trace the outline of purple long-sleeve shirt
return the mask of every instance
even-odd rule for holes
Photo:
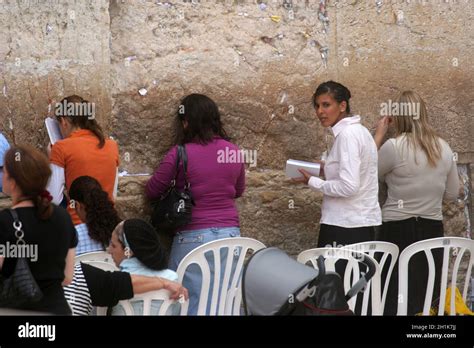
[[[238,212],[234,200],[243,194],[245,187],[245,166],[243,161],[236,163],[240,158],[235,154],[240,150],[237,145],[216,136],[210,143],[204,145],[197,143],[187,143],[185,147],[188,157],[188,180],[191,184],[190,189],[196,205],[192,208],[192,222],[177,231],[192,230],[215,227],[239,227],[239,221]],[[146,186],[146,194],[151,199],[156,199],[166,192],[175,174],[177,151],[177,146],[173,146],[165,156]],[[184,178],[182,165],[180,165],[176,185],[179,190],[184,188]]]

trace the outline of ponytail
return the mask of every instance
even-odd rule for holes
[[[99,182],[94,178],[87,176],[81,176],[73,181],[69,189],[69,193],[70,199],[79,202],[85,206],[86,218],[86,223],[90,238],[101,243],[105,247],[109,244],[113,230],[121,220],[112,202],[109,198],[108,193],[103,190]]]
[[[50,218],[52,214],[54,209],[52,203],[51,205],[52,198],[50,194],[47,190],[46,190],[41,193],[37,195],[33,201],[36,208],[37,216],[40,220],[46,220]]]
[[[81,129],[85,129],[90,131],[98,138],[99,142],[98,147],[103,148],[105,144],[105,138],[103,130],[95,119],[95,110],[92,114],[88,112],[95,109],[94,104],[90,104],[88,101],[77,95],[73,95],[65,98],[56,106],[56,117],[58,118],[65,117],[72,125]],[[69,108],[70,103],[82,107],[74,108]]]
[[[102,129],[98,123],[94,120],[91,120],[87,119],[82,125],[78,125],[80,128],[89,130],[90,131],[97,137],[99,141],[99,145],[98,146],[99,148],[103,148],[105,144],[105,137]],[[79,123],[83,123],[81,122],[76,122]]]

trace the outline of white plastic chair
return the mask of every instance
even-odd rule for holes
[[[85,253],[75,257],[75,263],[81,262],[88,263],[91,261],[99,261],[109,263],[115,265],[115,264],[111,255],[105,251],[98,251],[96,252]]]
[[[423,315],[429,315],[433,297],[435,278],[435,264],[432,252],[433,249],[443,249],[443,256],[440,285],[440,294],[438,310],[438,315],[444,315],[446,291],[448,282],[448,269],[450,264],[451,254],[450,250],[457,250],[452,256],[455,256],[451,280],[450,315],[455,315],[455,293],[458,277],[460,263],[464,255],[467,255],[466,251],[469,251],[469,261],[462,294],[464,302],[466,301],[470,277],[474,260],[474,240],[457,237],[442,237],[421,241],[413,244],[404,249],[400,255],[399,262],[399,300],[397,315],[407,315],[408,303],[408,268],[409,262],[412,256],[420,252],[424,252],[426,256],[428,264],[428,277],[423,310]]]
[[[335,248],[316,248],[303,251],[297,256],[297,261],[304,264],[311,262],[312,267],[317,268],[317,260],[319,256],[324,256],[326,271],[330,271],[335,272],[335,265],[338,260],[347,260],[347,264],[345,269],[343,282],[345,293],[361,278],[360,262],[357,257],[358,252],[349,249]],[[361,315],[367,315],[369,299],[369,295],[371,295],[371,307],[372,315],[383,315],[380,291],[380,282],[381,278],[380,271],[380,267],[376,260],[366,254],[367,258],[373,262],[376,268],[375,273],[367,285],[366,289],[363,293],[363,297]],[[356,301],[360,294],[351,298],[348,302],[349,307],[353,312],[355,309]]]
[[[162,301],[158,315],[166,315],[168,310],[170,306],[177,302],[169,299],[169,291],[162,289],[163,290],[151,291],[146,293],[140,294],[135,295],[132,299],[119,301],[119,304],[122,305],[126,315],[135,315],[133,307],[131,302],[138,301],[143,301],[143,315],[151,315],[152,300]],[[118,269],[115,265],[106,262],[98,261],[88,261],[84,262],[90,265],[101,269],[105,271],[118,271]],[[96,307],[96,312],[98,316],[103,316],[107,315],[107,311],[108,307]]]
[[[193,250],[182,259],[178,267],[177,271],[179,278],[178,282],[182,284],[187,268],[194,264],[200,267],[202,274],[202,282],[197,314],[200,315],[206,315],[208,304],[210,302],[210,310],[209,315],[240,315],[240,310],[242,298],[241,283],[241,277],[243,266],[247,253],[256,251],[266,247],[264,244],[254,239],[242,237],[235,237],[231,238],[225,238],[207,243]],[[211,285],[211,272],[209,262],[205,255],[213,254],[214,278]],[[188,300],[181,305],[181,315],[187,315],[189,304]],[[227,252],[226,259],[221,260],[221,250],[226,248]],[[221,267],[225,262],[225,271],[221,275]],[[212,291],[210,299],[209,297],[209,291],[210,287]],[[221,280],[223,282],[219,293]]]
[[[367,242],[363,242],[344,246],[343,249],[349,249],[366,253],[373,258],[379,263],[381,273],[383,271],[388,258],[390,255],[390,264],[389,264],[385,282],[382,292],[381,304],[382,308],[382,314],[384,309],[389,285],[392,273],[398,258],[399,254],[399,250],[398,246],[392,243],[379,241],[371,241]]]
[[[172,313],[168,313],[171,306],[177,303],[177,301],[172,300],[171,301],[169,297],[170,293],[168,290],[161,289],[163,290],[151,291],[146,293],[140,294],[135,295],[132,299],[120,301],[119,303],[123,308],[126,315],[136,315],[133,308],[132,303],[138,301],[143,302],[143,313],[140,315],[147,316],[151,315],[152,301],[160,301],[161,303],[160,309],[156,315],[172,315]]]

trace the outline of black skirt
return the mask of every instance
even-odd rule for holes
[[[443,237],[444,233],[443,225],[442,221],[419,218],[412,218],[399,221],[384,222],[377,239],[395,244],[399,247],[400,254],[407,247],[413,243],[428,239],[434,238]],[[428,276],[428,263],[425,254],[422,252],[414,255],[410,260],[408,267],[409,272],[408,277],[408,306],[407,315],[414,315],[423,311],[424,302]],[[398,259],[391,277],[385,304],[384,315],[396,315],[398,304]],[[435,263],[435,283],[433,297],[433,301],[438,300],[440,291],[439,286],[443,256],[442,249],[437,249],[432,251],[433,256]],[[387,273],[388,267],[384,267],[382,271],[382,289],[383,289]]]
[[[320,229],[318,241],[318,248],[331,247],[340,247],[356,243],[368,241],[373,241],[375,237],[375,230],[374,226],[364,227],[348,228],[331,225],[321,224]]]

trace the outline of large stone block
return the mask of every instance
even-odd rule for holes
[[[288,17],[288,11],[275,3],[269,3],[268,10],[262,11],[255,3],[243,2],[236,5],[222,2],[202,1],[196,5],[189,3],[175,3],[171,6],[161,6],[148,2],[135,3],[118,1],[111,3],[112,59],[114,100],[113,117],[113,132],[119,140],[123,151],[130,153],[130,161],[124,162],[123,167],[131,172],[150,172],[172,143],[172,126],[181,97],[194,92],[207,94],[218,103],[228,132],[241,147],[258,151],[260,168],[281,168],[288,157],[316,158],[323,150],[322,129],[317,127],[315,117],[310,105],[310,98],[318,79],[322,64],[318,48],[310,45],[304,28],[310,28],[315,39],[324,40],[318,33],[320,26],[318,19],[301,10],[292,21]],[[270,15],[281,15],[281,20],[277,23],[271,20]],[[144,87],[149,92],[143,97],[137,92]]]
[[[109,41],[110,37],[109,24],[108,1],[77,1],[73,2],[62,0],[15,1],[5,0],[0,3],[0,87],[3,91],[0,95],[0,122],[2,130],[11,141],[43,147],[48,143],[44,122],[45,116],[54,114],[54,104],[69,94],[78,94],[96,104],[96,117],[107,130],[111,108],[109,83],[110,57]]]

